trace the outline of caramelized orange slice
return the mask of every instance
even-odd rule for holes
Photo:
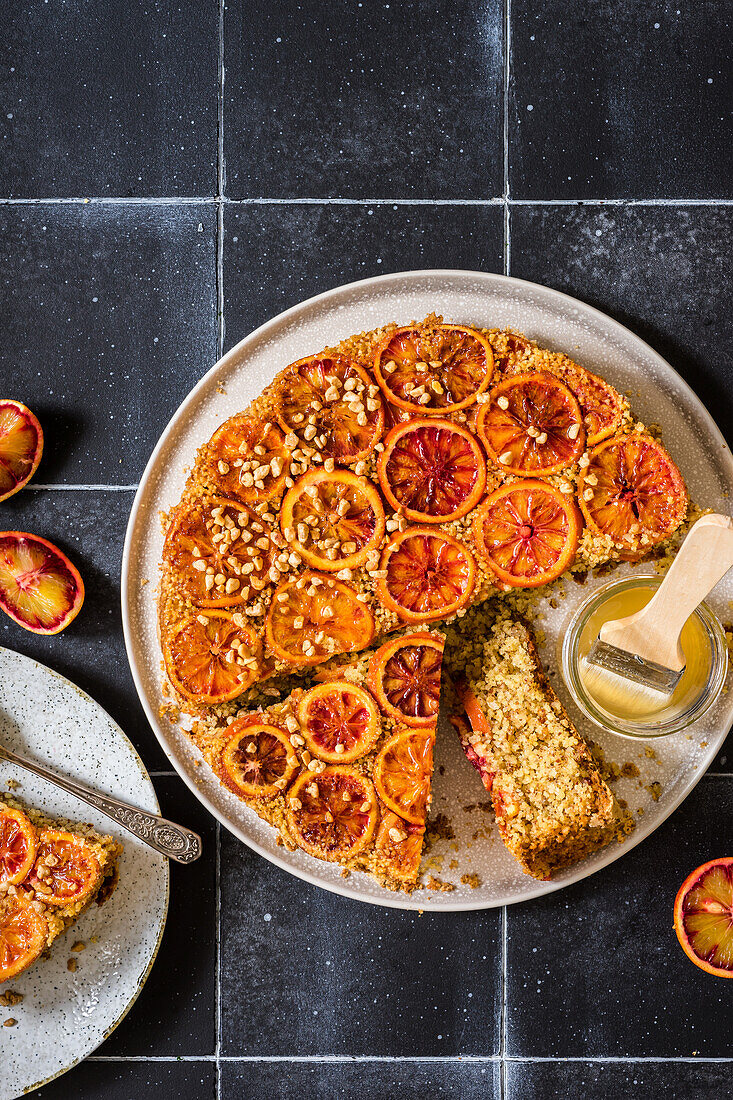
[[[411,730],[398,732],[384,745],[375,762],[373,777],[377,792],[384,803],[395,813],[409,822],[423,825],[429,803],[433,765],[434,734],[428,731]]]
[[[701,865],[686,878],[677,894],[674,907],[674,922],[676,934],[683,949],[692,962],[706,972],[720,977],[733,978],[733,857],[721,857]]]
[[[37,418],[23,403],[6,399],[0,401],[0,502],[4,501],[24,487],[33,476],[41,460],[44,440],[42,428]]]
[[[382,813],[375,839],[375,849],[388,855],[392,872],[405,881],[414,881],[417,875],[421,857],[425,830],[424,826],[407,821],[385,808]]]
[[[363,369],[343,356],[315,356],[302,359],[288,367],[278,386],[279,421],[284,428],[300,435],[325,458],[330,457],[340,464],[348,464],[367,457],[381,437],[384,427],[384,412],[382,399],[378,388]]]
[[[29,819],[21,810],[4,805],[0,809],[0,883],[15,884],[22,882],[26,878],[32,867],[35,860],[37,844],[36,831]]]
[[[277,549],[273,540],[273,532],[262,523],[256,512],[239,502],[219,497],[178,510],[167,533],[163,553],[164,557],[175,571],[181,588],[190,601],[199,607],[219,607],[234,606],[247,602],[251,593],[261,592],[271,580],[270,572]],[[281,542],[281,536],[276,532],[277,541]]]
[[[204,450],[204,471],[209,481],[225,497],[234,497],[248,503],[263,502],[282,495],[290,468],[290,452],[284,442],[283,432],[275,425],[240,413],[230,418],[218,428]]]
[[[45,947],[48,927],[45,917],[36,910],[31,893],[23,888],[17,888],[14,895],[6,894],[0,901],[0,983],[14,977],[36,960]]]
[[[378,580],[377,594],[384,606],[397,614],[405,621],[424,622],[444,618],[454,613],[469,602],[475,582],[475,562],[470,552],[453,536],[428,527],[414,527],[395,535],[385,549],[380,564],[380,571],[386,574]]]
[[[581,408],[586,434],[586,446],[591,447],[617,432],[621,426],[624,413],[624,404],[619,394],[603,379],[570,360],[565,360],[558,372],[577,398]]]
[[[409,634],[386,642],[373,655],[369,664],[368,683],[383,712],[407,725],[414,727],[432,727],[436,722],[439,708],[442,658],[444,643],[441,637],[425,632]]]
[[[549,583],[566,570],[575,559],[581,528],[581,519],[573,498],[564,495],[549,482],[528,479],[504,484],[488,496],[478,510],[473,522],[474,539],[481,555],[499,579],[505,584],[514,587],[536,587]]]
[[[79,572],[63,552],[50,542],[38,536],[24,532],[0,532],[0,608],[18,624],[31,632],[46,635],[56,634],[65,629],[80,612],[84,599],[84,585]]]
[[[90,844],[80,836],[61,830],[45,828],[39,831],[38,846],[34,868],[27,881],[44,903],[57,906],[65,906],[80,903],[88,897],[99,881],[100,865],[96,855]]]
[[[363,649],[371,641],[374,631],[374,620],[370,610],[366,604],[357,599],[356,593],[345,584],[327,575],[309,572],[294,580],[281,584],[275,593],[268,612],[266,624],[266,638],[269,649],[278,659],[300,666],[314,665],[335,654]]]
[[[506,472],[524,476],[544,476],[562,471],[577,461],[586,446],[582,413],[577,398],[565,384],[549,372],[530,372],[509,377],[491,389],[489,400],[478,411],[477,428],[490,460]]]
[[[641,551],[668,538],[678,527],[686,515],[688,502],[685,484],[677,467],[665,449],[650,436],[634,433],[613,438],[602,443],[591,453],[589,464],[579,478],[578,493],[580,506],[590,530],[610,537],[617,546],[633,552]]]
[[[288,818],[291,832],[300,847],[310,854],[327,861],[339,861],[355,855],[364,849],[372,838],[378,817],[377,799],[372,783],[357,771],[347,766],[329,766],[319,774],[303,773],[290,788]]]
[[[315,686],[304,695],[298,706],[298,720],[304,737],[311,752],[328,763],[351,763],[368,752],[380,735],[381,729],[378,709],[374,700],[368,691],[345,680],[337,680]]]
[[[163,650],[167,674],[176,690],[189,701],[203,705],[214,705],[234,698],[241,694],[258,678],[261,643],[252,627],[245,623],[241,625],[226,611],[202,612],[184,621],[164,642]]]
[[[276,726],[249,722],[246,718],[231,723],[227,730],[232,734],[222,754],[221,768],[223,781],[234,793],[257,799],[269,799],[283,792],[299,767],[299,761],[290,743],[288,734]]]
[[[522,360],[533,347],[532,342],[522,335],[508,330],[491,333],[489,338],[493,353],[496,373],[503,373],[509,370],[516,369],[517,363]]]
[[[387,336],[377,349],[374,362],[375,376],[388,401],[405,410],[422,415],[443,415],[466,407],[476,400],[476,396],[489,386],[494,367],[492,350],[487,340],[475,330],[464,326],[447,324],[400,327]]]
[[[310,471],[301,477],[285,496],[282,506],[280,520],[283,532],[291,547],[310,565],[328,571],[357,567],[365,562],[369,551],[380,547],[385,531],[384,509],[379,493],[371,481],[348,470],[337,470],[330,473],[322,469]]]
[[[421,418],[395,427],[388,435],[378,463],[379,480],[385,497],[395,510],[401,509],[407,518],[419,522],[436,523],[454,520],[466,514],[479,502],[485,488],[486,468],[482,450],[476,438],[465,428],[448,420]]]

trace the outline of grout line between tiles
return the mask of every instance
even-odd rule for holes
[[[51,197],[29,198],[0,198],[0,206],[65,205],[167,206],[178,205],[325,205],[469,206],[502,206],[506,204],[520,206],[682,206],[722,206],[733,205],[733,197],[719,197],[700,199],[679,197],[663,198],[521,198],[510,198],[505,194],[485,199],[369,197],[351,198],[325,197],[278,198],[265,196],[231,199],[222,192],[215,195],[176,197],[87,197],[57,198]],[[225,165],[222,163],[222,187],[225,182]]]
[[[325,1055],[243,1055],[221,1056],[219,1061],[230,1063],[290,1063],[294,1064],[403,1063],[432,1064],[459,1063],[466,1064],[488,1064],[501,1062],[500,1056],[458,1054],[447,1056]],[[506,1062],[522,1064],[566,1062],[586,1064],[680,1064],[714,1064],[733,1065],[733,1058],[696,1056],[577,1056],[573,1055],[539,1056],[518,1056],[506,1056]],[[217,1060],[217,1055],[166,1055],[162,1056],[134,1055],[92,1055],[85,1060],[97,1062],[163,1062],[194,1062],[211,1063]]]
[[[138,483],[125,485],[105,484],[78,484],[68,483],[46,484],[36,484],[32,483],[25,487],[25,491],[93,491],[122,492],[137,491],[138,487]]]
[[[217,98],[217,247],[216,270],[218,359],[222,357],[225,337],[224,296],[224,211],[226,176],[224,144],[224,96],[225,74],[224,51],[224,22],[225,0],[218,0],[218,65]],[[216,943],[215,948],[215,1040],[216,1094],[217,1100],[221,1100],[222,1092],[221,1069],[222,1018],[221,969],[221,823],[216,821],[215,876]]]
[[[510,75],[511,39],[511,0],[504,0],[504,27],[503,44],[504,48],[503,95],[503,229],[504,233],[503,264],[503,274],[509,275],[511,259],[510,220],[509,143],[509,97]]]

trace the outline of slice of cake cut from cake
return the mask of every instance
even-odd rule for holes
[[[313,857],[371,873],[387,888],[409,890],[416,884],[431,793],[435,731],[439,702],[443,639],[437,632],[418,630],[401,632],[382,645],[357,654],[335,658],[320,668],[311,687],[297,687],[278,702],[250,711],[241,710],[230,724],[199,719],[189,734],[222,784],[280,832],[280,841],[292,851],[298,846]]]
[[[578,734],[544,675],[530,627],[504,609],[485,631],[475,628],[463,635],[451,654],[451,666],[461,673],[456,685],[465,713],[453,719],[466,755],[477,769],[491,798],[502,840],[528,874],[543,880],[610,842],[618,829],[618,807],[584,739]]]
[[[41,811],[24,805],[13,796],[6,794],[0,798],[0,983],[16,976],[33,964],[61,933],[65,931],[93,901],[106,897],[116,881],[117,865],[122,848],[112,837],[99,835],[90,826],[52,818]]]

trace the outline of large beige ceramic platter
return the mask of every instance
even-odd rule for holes
[[[123,844],[117,887],[103,905],[92,904],[64,934],[53,942],[48,956],[0,987],[0,994],[9,990],[22,994],[22,1002],[0,1009],[0,1026],[11,1017],[17,1024],[0,1027],[0,1100],[11,1100],[60,1075],[96,1049],[124,1017],[141,990],[157,954],[168,910],[169,862],[96,809],[16,765],[0,760],[0,792],[12,788],[17,798],[55,817],[90,823],[100,834],[111,834]],[[94,790],[115,796],[157,815],[160,811],[152,782],[134,747],[119,727],[94,700],[66,678],[30,658],[0,647],[0,744]],[[83,952],[72,954],[72,946],[79,941],[85,944]],[[74,972],[67,965],[71,957],[77,962]]]
[[[580,716],[554,674],[552,678],[578,727],[602,745],[610,761],[636,764],[641,775],[615,783],[615,791],[635,812],[637,827],[624,845],[613,845],[548,882],[538,882],[523,874],[501,843],[491,816],[478,806],[488,799],[476,772],[466,760],[449,725],[442,721],[438,731],[432,815],[444,814],[455,836],[435,842],[422,868],[456,887],[451,893],[419,889],[409,896],[387,891],[359,872],[343,880],[339,868],[277,846],[275,833],[250,810],[218,784],[205,764],[200,764],[182,732],[161,716],[161,658],[156,632],[156,586],[162,541],[159,513],[176,504],[197,449],[226,417],[241,409],[286,365],[352,334],[393,321],[403,324],[436,311],[452,322],[518,329],[547,347],[564,352],[629,394],[639,418],[662,426],[665,442],[681,469],[697,503],[727,512],[733,492],[733,459],[709,413],[671,366],[629,330],[584,303],[536,284],[481,272],[434,270],[388,275],[335,288],[279,315],[246,337],[221,359],[189,394],[163,433],[145,471],[129,520],[122,569],[124,630],[132,672],[147,716],[171,762],[202,803],[235,835],[264,857],[304,880],[349,897],[399,908],[450,911],[484,908],[519,902],[571,884],[603,868],[646,838],[685,798],[710,764],[733,720],[733,693],[724,695],[693,729],[650,743],[603,734]],[[575,608],[601,581],[589,580],[584,587],[563,581],[567,595],[553,611],[546,602],[539,621],[544,635],[541,653],[551,674],[558,667],[557,645]],[[710,605],[725,618],[733,587],[731,579],[718,586]],[[463,876],[478,876],[479,886],[460,882]]]

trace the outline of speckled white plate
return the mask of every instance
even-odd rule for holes
[[[518,902],[559,888],[599,870],[645,838],[678,806],[708,767],[733,720],[733,693],[723,696],[693,730],[653,742],[654,758],[645,756],[644,743],[603,735],[583,719],[557,684],[579,729],[603,744],[609,759],[638,764],[641,776],[616,783],[616,793],[642,812],[632,837],[621,847],[615,844],[545,884],[525,876],[503,847],[489,816],[471,807],[487,799],[476,772],[466,761],[448,724],[443,724],[438,733],[433,812],[447,815],[456,837],[439,841],[430,854],[427,868],[457,887],[451,892],[417,891],[410,898],[384,890],[363,873],[341,879],[339,868],[277,847],[274,832],[217,782],[205,766],[195,767],[190,744],[182,733],[160,718],[160,655],[156,635],[155,589],[162,544],[159,513],[177,502],[196,450],[225,418],[242,408],[287,364],[349,335],[393,320],[403,324],[437,310],[451,321],[518,329],[544,345],[564,352],[630,394],[638,417],[663,426],[665,442],[680,466],[696,501],[719,510],[728,510],[733,486],[733,459],[709,413],[668,363],[624,327],[584,303],[542,286],[503,276],[473,272],[438,270],[388,275],[343,286],[309,300],[277,316],[244,339],[217,363],[190,393],[165,430],[147,466],[130,517],[123,560],[123,620],[128,653],[137,688],[150,721],[173,765],[198,797],[231,832],[268,859],[305,880],[353,898],[407,909],[464,910]],[[545,607],[543,656],[550,670],[557,665],[555,646],[576,606],[599,582],[589,582],[584,588],[568,583],[568,597],[555,612]],[[733,579],[727,579],[709,602],[724,617],[733,592]],[[655,780],[662,785],[657,802],[646,788]],[[473,888],[460,877],[477,873],[481,885]]]
[[[0,1008],[0,1024],[10,1016],[18,1022],[14,1027],[0,1026],[0,1100],[10,1100],[65,1072],[97,1048],[123,1018],[139,994],[157,954],[168,910],[169,862],[118,827],[104,815],[34,775],[0,759],[0,790],[7,791],[8,780],[19,783],[15,796],[50,814],[89,823],[102,834],[112,834],[124,844],[117,888],[102,906],[92,905],[66,933],[53,941],[50,956],[0,987],[0,993],[10,989],[23,994],[23,1001],[11,1008]],[[94,700],[64,677],[29,658],[0,647],[0,741],[10,749],[97,790],[119,797],[151,812],[160,813],[154,788],[142,761],[124,733]],[[71,947],[77,940],[86,943],[85,951],[71,955]],[[77,962],[77,972],[69,972],[66,961],[72,956]]]

